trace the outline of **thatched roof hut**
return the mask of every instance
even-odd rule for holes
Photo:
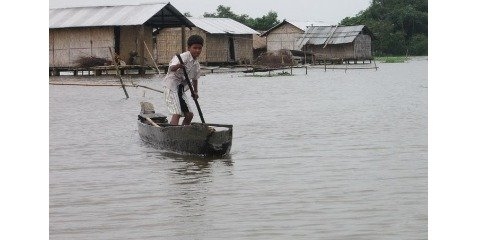
[[[170,3],[156,3],[152,4],[123,5],[119,6],[96,6],[50,9],[49,15],[50,21],[50,41],[49,45],[50,55],[50,67],[78,67],[78,61],[83,57],[112,60],[109,48],[115,51],[123,61],[129,64],[137,64],[141,66],[151,59],[145,48],[145,42],[151,52],[153,45],[152,29],[159,29],[182,26],[190,27],[194,25]],[[132,63],[132,55],[136,55],[136,62]]]
[[[202,54],[200,56],[199,61],[206,64],[237,63],[250,63],[253,59],[253,36],[260,33],[234,20],[227,18],[196,18],[190,17],[187,19],[195,25],[191,30],[185,30],[186,37],[184,41],[190,36],[196,34],[202,36],[205,41]],[[168,64],[172,57],[177,53],[182,52],[182,47],[181,28],[161,29],[157,36],[157,61],[161,64]]]
[[[299,40],[296,43],[296,47],[304,51],[313,53],[320,60],[332,61],[365,60],[372,60],[372,40],[375,38],[371,31],[364,25],[350,26],[315,26],[309,27]]]
[[[289,21],[285,20],[280,23],[274,26],[266,31],[259,36],[266,37],[267,45],[267,51],[275,51],[283,49],[292,50],[299,50],[295,44],[299,38],[303,35],[306,30],[308,26],[315,26],[324,25],[324,22],[314,21]]]

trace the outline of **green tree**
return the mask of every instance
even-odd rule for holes
[[[374,45],[374,50],[376,55],[402,55],[406,54],[415,55],[422,55],[427,54],[428,13],[428,9],[427,0],[372,0],[371,4],[366,10],[359,12],[355,17],[347,17],[341,21],[341,25],[366,25],[373,33],[377,39]]]
[[[263,16],[259,18],[255,18],[251,23],[251,28],[258,30],[267,30],[276,25],[280,23],[278,20],[278,16],[276,12],[272,11],[271,11],[267,13],[269,14]]]
[[[409,51],[411,55],[427,55],[428,53],[428,38],[426,34],[415,34],[410,41],[410,44],[409,42],[410,47]]]

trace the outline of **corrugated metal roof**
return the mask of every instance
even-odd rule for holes
[[[189,20],[197,27],[211,34],[223,34],[227,33],[232,34],[259,34],[258,32],[250,28],[243,24],[232,19],[226,18],[198,18],[188,17]]]
[[[326,24],[324,22],[320,21],[287,21],[291,24],[304,31],[306,31],[308,27],[313,26],[325,26]]]
[[[185,25],[188,27],[194,26],[188,19],[169,3],[155,3],[153,4],[123,5],[117,6],[94,6],[82,7],[66,8],[50,9],[49,14],[49,22],[50,28],[84,27],[103,26],[119,26],[140,25],[144,24],[155,27],[171,27]]]
[[[364,25],[358,25],[354,26],[317,26],[309,27],[300,39],[296,43],[300,49],[307,44],[317,45],[330,44],[340,44],[349,43],[353,42],[356,37],[362,32],[365,27]]]

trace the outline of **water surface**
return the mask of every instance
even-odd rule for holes
[[[136,121],[140,101],[151,101],[159,111],[166,111],[161,94],[141,88],[127,88],[131,99],[126,99],[120,87],[50,86],[50,239],[351,239],[427,239],[427,59],[414,59],[406,63],[378,64],[379,70],[340,70],[308,69],[308,75],[296,68],[292,77],[248,77],[241,73],[211,74],[200,78],[200,103],[206,122],[235,125],[231,155],[220,159],[212,159],[168,153],[143,143],[138,136]],[[132,79],[146,85],[160,89],[158,78]],[[197,113],[193,121],[200,121]]]

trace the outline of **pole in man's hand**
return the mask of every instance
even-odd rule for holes
[[[191,83],[185,68],[183,68],[183,70],[187,83],[189,87],[194,101],[201,119],[202,123],[205,123],[201,109],[197,100],[194,96],[194,90]],[[182,65],[185,66],[185,65],[180,55],[178,54],[176,54],[176,56],[179,60]]]

